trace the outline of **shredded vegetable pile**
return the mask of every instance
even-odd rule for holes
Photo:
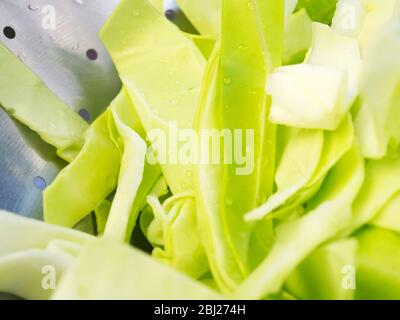
[[[111,56],[122,82],[121,90],[104,113],[89,126],[56,96],[19,60],[4,47],[0,46],[0,105],[14,117],[35,131],[47,142],[57,148],[57,154],[69,163],[43,193],[44,223],[0,211],[0,291],[32,299],[400,299],[400,0],[179,0],[179,6],[198,33],[192,34],[183,31],[165,16],[162,1],[122,0],[101,31],[100,37]],[[92,235],[73,229],[79,222],[94,211],[97,235]],[[50,291],[44,284],[43,266],[54,267],[55,285]],[[202,161],[206,154],[212,161]]]

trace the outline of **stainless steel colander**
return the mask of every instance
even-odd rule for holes
[[[119,90],[120,84],[117,74],[109,56],[98,38],[98,32],[117,4],[118,0],[0,0],[0,41],[16,55],[57,95],[84,118],[89,121],[97,117],[106,107]],[[55,157],[55,151],[30,130],[12,119],[0,107],[0,208],[31,217],[40,218],[42,214],[42,189],[51,182],[64,163]]]
[[[12,52],[44,82],[46,86],[88,122],[92,122],[109,104],[119,91],[121,85],[117,73],[107,52],[98,37],[99,31],[120,0],[0,0],[0,42]],[[66,164],[56,156],[54,148],[42,141],[36,133],[12,118],[0,107],[0,208],[22,215],[38,219],[42,219],[42,191]],[[187,31],[193,31],[193,28],[177,7],[175,0],[164,0],[164,10],[174,10],[173,19]],[[90,218],[80,226],[86,231],[93,232],[94,227]],[[0,292],[0,300],[14,297]]]
[[[98,37],[99,31],[120,0],[0,0],[0,42],[4,45],[29,67],[57,96],[89,122],[93,121],[109,104],[121,86],[117,73],[107,52]],[[38,219],[42,218],[42,191],[54,178],[65,163],[56,157],[54,149],[43,141],[31,130],[14,120],[0,107],[0,208]],[[175,0],[164,0],[164,10],[174,10],[174,20],[190,30],[191,26],[177,7]]]

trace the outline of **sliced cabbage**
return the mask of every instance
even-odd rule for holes
[[[285,147],[276,171],[275,180],[277,187],[277,192],[272,195],[265,204],[253,210],[244,217],[248,221],[262,218],[281,206],[300,191],[311,179],[318,165],[322,150],[324,141],[323,132],[319,130],[297,129],[288,129],[287,140]],[[307,150],[306,154],[303,150]]]
[[[369,50],[366,48],[369,44],[369,42],[376,38],[381,30],[387,23],[400,17],[399,4],[399,0],[362,0],[363,4],[364,4],[366,13],[364,19],[363,26],[360,33],[359,38],[360,44],[363,50]]]
[[[384,158],[379,160],[369,161],[366,165],[366,177],[361,190],[354,202],[352,212],[353,218],[347,230],[347,233],[351,233],[361,227],[375,218],[384,207],[400,190],[400,154],[398,150],[389,154]]]
[[[303,9],[290,16],[286,26],[285,31],[283,61],[284,65],[302,63],[304,60],[307,52],[311,45],[312,39],[312,22],[307,13],[305,9]]]
[[[85,248],[77,262],[63,278],[52,299],[122,299],[162,299],[167,300],[182,299],[223,299],[220,295],[211,289],[157,261],[139,250],[113,241],[103,239],[92,243]]]
[[[302,64],[280,67],[269,77],[267,84],[267,91],[272,97],[272,104],[269,116],[270,121],[279,124],[302,128],[315,129],[335,130],[342,120],[348,110],[347,99],[347,76],[345,71],[339,69],[326,66]]]
[[[370,223],[371,225],[390,230],[400,233],[400,193],[395,194],[390,201],[389,200],[383,208],[377,213],[375,217]]]
[[[72,265],[74,260],[79,253],[82,246],[95,238],[81,232],[48,224],[35,220],[22,217],[15,214],[0,210],[0,262],[0,292],[10,293],[22,298],[29,299],[49,299],[64,272]]]
[[[295,9],[297,4],[298,0],[284,0],[284,14],[285,24],[290,18],[290,17]]]
[[[180,193],[193,188],[193,178],[187,173],[193,171],[192,165],[178,162],[169,156],[169,150],[174,147],[176,143],[173,132],[179,135],[179,129],[192,128],[198,98],[205,65],[205,60],[201,52],[192,41],[145,0],[131,1],[123,0],[105,25],[101,33],[101,37],[109,51],[119,73],[122,81],[151,143],[155,160],[160,162],[164,176],[173,193]],[[157,141],[160,135],[166,136],[166,141]],[[115,37],[115,34],[125,33],[123,37]],[[131,12],[136,12],[138,16],[133,19]]]
[[[376,228],[366,228],[357,235],[359,242],[359,247],[357,255],[357,263],[356,276],[357,282],[356,299],[365,300],[372,300],[383,299],[385,300],[400,299],[400,279],[398,271],[400,267],[400,255],[398,253],[400,249],[400,238],[398,234],[388,230]]]
[[[199,278],[209,270],[206,254],[202,243],[200,237],[196,236],[199,227],[197,221],[195,201],[192,194],[181,194],[172,197],[165,201],[162,206],[154,196],[149,196],[148,200],[153,209],[155,217],[147,230],[153,234],[153,242],[157,242],[164,248],[158,247],[154,249],[152,255],[178,270],[183,272],[195,278]],[[156,239],[157,230],[161,230],[160,234],[162,237],[162,241]]]
[[[44,218],[46,222],[72,227],[91,212],[102,207],[106,198],[115,188],[120,177],[119,189],[125,188],[129,191],[117,192],[113,203],[114,209],[111,208],[111,217],[107,233],[124,241],[129,241],[138,214],[145,204],[145,198],[161,174],[158,165],[144,164],[143,147],[145,143],[139,135],[144,136],[143,129],[124,87],[111,104],[110,109],[105,112],[91,125],[86,133],[84,146],[72,163],[63,169],[53,182],[44,192]],[[107,211],[102,210],[102,219],[99,223],[101,233],[109,216]],[[142,162],[143,169],[136,170],[131,166],[132,162],[140,168]],[[137,171],[142,171],[142,177],[137,178]],[[124,119],[124,123],[118,122],[120,118]],[[121,182],[126,180],[124,188]],[[134,188],[134,183],[138,184],[138,188]],[[127,163],[130,163],[129,168],[125,168]],[[128,173],[132,173],[128,180]],[[119,171],[122,164],[122,172]]]
[[[400,89],[400,62],[398,58],[400,54],[400,22],[396,21],[388,24],[378,32],[374,40],[371,40],[365,50],[363,65],[361,85],[361,106],[355,117],[355,125],[363,153],[365,157],[374,159],[383,157],[387,152],[391,140],[394,140],[396,144],[400,143],[399,127],[396,120],[400,109],[399,99]]]
[[[250,269],[248,258],[250,242],[255,231],[252,225],[243,223],[244,214],[264,201],[272,193],[275,150],[275,126],[266,119],[270,102],[263,88],[266,77],[276,65],[280,65],[283,40],[283,2],[274,0],[263,1],[255,0],[249,4],[245,1],[223,1],[222,35],[220,45],[215,50],[209,61],[203,82],[202,94],[200,99],[196,125],[197,132],[206,129],[228,130],[232,132],[238,129],[247,134],[248,129],[253,130],[254,140],[247,137],[240,150],[246,150],[247,163],[245,167],[235,161],[199,164],[196,173],[196,198],[200,230],[213,276],[220,289],[225,292],[231,292],[247,275]],[[208,154],[208,147],[199,142],[199,155]],[[244,24],[237,24],[231,17],[242,15]],[[228,148],[229,156],[233,156],[233,150]]]
[[[318,65],[332,67],[346,72],[348,84],[348,95],[346,101],[347,108],[350,107],[359,93],[359,88],[361,65],[361,58],[359,46],[357,41],[355,38],[343,36],[337,33],[328,26],[320,23],[313,23],[313,35],[312,46],[307,55],[306,63],[314,65]]]
[[[212,52],[216,42],[216,39],[211,36],[198,35],[192,34],[186,34],[195,44],[199,50],[200,50],[204,57],[204,58],[208,59],[210,56]]]
[[[88,126],[86,122],[74,111],[49,90],[41,80],[21,61],[3,45],[0,43],[0,105],[17,120],[26,125],[31,129],[39,134],[42,139],[57,148],[57,154],[65,160],[70,161],[77,155],[83,143],[83,135]]]
[[[129,114],[126,106],[118,100],[115,100],[111,107],[112,116],[121,138],[123,142],[123,152],[121,160],[121,167],[118,180],[118,185],[110,210],[104,232],[104,236],[109,236],[122,241],[129,241],[140,210],[144,205],[146,196],[161,175],[160,168],[156,165],[151,165],[145,161],[147,147],[145,142],[134,129],[125,123],[122,119],[129,119],[135,116],[131,105],[132,112]]]
[[[329,243],[317,249],[301,263],[285,282],[285,289],[298,299],[305,300],[314,300],[318,299],[325,300],[350,300],[354,298],[356,286],[357,252],[357,240],[352,238]]]
[[[337,0],[299,0],[297,5],[296,10],[302,9],[302,8],[306,9],[308,13],[312,20],[318,22],[323,23],[329,25],[335,12]]]
[[[85,142],[82,149],[72,163],[63,169],[52,183],[44,190],[44,218],[46,222],[60,225],[68,227],[72,227],[91,212],[113,191],[116,186],[118,177],[121,158],[120,150],[116,146],[109,136],[108,123],[109,112],[108,110],[93,123],[85,134]]]
[[[350,117],[347,117],[337,130],[332,132],[322,132],[318,130],[294,129],[286,130],[293,133],[288,137],[280,160],[278,164],[275,178],[277,187],[277,192],[272,195],[265,204],[253,210],[246,215],[246,220],[257,220],[265,217],[272,218],[281,218],[291,213],[293,209],[303,204],[313,196],[318,190],[323,180],[329,171],[352,146],[354,139],[354,133]],[[307,154],[303,150],[308,150]]]
[[[203,35],[210,35],[216,38],[220,33],[221,26],[222,8],[222,0],[177,0],[178,5],[198,31]]]
[[[334,237],[348,224],[351,217],[351,205],[361,186],[364,178],[364,162],[357,147],[353,147],[340,161],[330,173],[320,191],[313,199],[309,211],[303,217],[280,224],[276,231],[276,239],[268,255],[258,267],[239,287],[235,293],[235,297],[251,299],[259,299],[268,295],[278,293],[281,289],[285,280],[303,259],[324,242]]]

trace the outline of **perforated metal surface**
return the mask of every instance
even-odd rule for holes
[[[46,85],[52,91],[85,119],[91,122],[107,107],[120,88],[120,81],[108,54],[98,38],[98,32],[120,0],[0,0],[0,42],[22,60]],[[42,191],[66,164],[56,156],[54,148],[42,141],[34,132],[11,118],[0,106],[0,209],[5,209],[22,215],[42,219]],[[175,10],[174,21],[186,31],[192,31],[193,28],[176,6],[176,0],[164,0],[165,8]],[[90,217],[77,227],[88,232],[91,224]],[[4,293],[0,293],[0,300],[19,298]]]
[[[120,0],[0,0],[0,41],[16,55],[57,95],[84,118],[94,119],[104,110],[120,88],[120,83],[115,69],[97,33]],[[41,189],[51,182],[64,163],[56,158],[53,148],[41,141],[32,131],[12,120],[0,107],[0,209],[6,209],[27,216],[40,218],[42,213],[41,200]]]

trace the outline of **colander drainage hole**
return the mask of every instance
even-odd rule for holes
[[[33,182],[36,188],[40,190],[44,190],[47,186],[47,184],[44,178],[40,176],[36,176],[33,180]]]
[[[165,11],[165,15],[167,19],[171,20],[175,20],[176,18],[176,12],[174,10],[170,9],[169,9]]]
[[[87,50],[86,54],[88,59],[93,61],[96,60],[97,60],[98,56],[98,54],[96,50],[94,49],[90,49],[88,50]]]
[[[89,122],[90,120],[90,114],[88,110],[84,109],[80,109],[78,113],[79,113],[79,114],[85,121]]]
[[[6,26],[3,30],[3,34],[9,39],[14,39],[16,37],[16,33],[14,29],[15,28],[9,27],[11,26]]]

